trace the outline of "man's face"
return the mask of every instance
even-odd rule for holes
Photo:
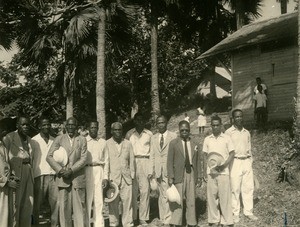
[[[215,136],[219,135],[221,132],[221,122],[218,120],[213,120],[211,123],[212,131]]]
[[[91,122],[89,128],[89,134],[92,138],[96,138],[98,133],[98,126],[97,122]]]
[[[139,116],[134,119],[134,123],[136,128],[144,128],[145,124],[144,119],[140,116]]]
[[[262,83],[261,79],[256,79],[257,84],[260,85]]]
[[[69,119],[66,124],[66,129],[69,136],[72,137],[74,136],[77,128],[77,124],[76,120],[72,119]]]
[[[183,139],[187,139],[189,137],[190,133],[190,128],[189,124],[183,123],[185,124],[183,124],[179,127],[180,137]]]
[[[159,132],[159,133],[163,134],[167,129],[167,122],[165,118],[166,117],[161,117],[157,118],[156,124]]]
[[[234,119],[234,125],[238,126],[242,126],[243,124],[243,113],[241,111],[238,111],[234,112],[233,121]]]
[[[51,125],[49,120],[47,119],[43,119],[42,122],[41,121],[39,128],[40,126],[40,131],[44,134],[48,135],[50,132]]]
[[[116,124],[111,130],[112,135],[114,139],[119,140],[122,138],[122,125],[118,124]]]
[[[18,125],[18,129],[19,133],[23,134],[24,135],[28,135],[29,131],[30,125],[29,119],[27,118],[22,117],[22,118],[19,119]]]

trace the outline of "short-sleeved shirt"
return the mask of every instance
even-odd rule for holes
[[[254,100],[258,101],[257,102],[256,108],[262,107],[266,107],[266,104],[267,98],[265,94],[258,93],[254,96]]]
[[[262,87],[262,93],[265,94],[265,92],[267,89],[266,85],[264,84],[260,84]],[[260,93],[259,92],[257,88],[258,85],[257,84],[254,88],[254,93],[256,94]]]
[[[127,132],[126,138],[130,141],[133,147],[133,151],[135,156],[140,156],[138,155],[145,156],[149,156],[150,158],[150,139],[153,134],[152,133],[152,132],[146,129],[142,129],[144,130],[139,134],[136,130],[135,128]]]
[[[239,130],[234,126],[232,126],[226,130],[225,134],[229,135],[234,145],[235,157],[239,157],[242,158],[251,156],[251,137],[249,131],[244,128],[241,129],[243,130]]]
[[[215,152],[221,154],[225,161],[228,159],[230,151],[234,151],[234,146],[229,136],[223,133],[222,133],[217,137],[216,137],[212,134],[208,136],[204,139],[203,148],[203,152],[207,153],[208,154],[211,152]],[[227,166],[220,174],[229,175],[229,170]],[[207,173],[210,174],[210,168],[207,167]]]

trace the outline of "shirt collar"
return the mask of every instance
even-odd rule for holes
[[[236,127],[233,125],[232,124],[231,129],[232,131],[236,131],[245,132],[246,130],[243,126],[242,130],[240,130]]]
[[[220,135],[216,137],[212,134],[208,137],[210,138],[215,138],[224,137],[224,133],[222,131]]]
[[[92,140],[97,141],[99,140],[99,137],[93,138],[89,135],[87,136],[86,137],[87,142]]]

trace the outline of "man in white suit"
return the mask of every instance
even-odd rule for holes
[[[171,218],[171,213],[170,209],[169,204],[166,198],[166,191],[169,187],[168,183],[167,168],[167,160],[169,145],[170,141],[177,137],[176,133],[167,130],[167,120],[165,116],[161,115],[156,120],[156,125],[159,132],[151,137],[150,150],[150,157],[151,165],[153,173],[151,175],[152,178],[156,178],[158,184],[159,194],[158,205],[159,209],[159,213],[160,219],[164,226],[168,226]]]
[[[119,194],[117,198],[113,201],[109,203],[109,218],[110,226],[119,226],[119,202],[121,199],[123,208],[122,213],[122,226],[127,227],[133,226],[133,222],[132,193],[132,183],[135,176],[134,157],[133,148],[130,142],[122,137],[122,124],[118,122],[114,122],[111,127],[112,138],[108,139],[106,143],[105,149],[108,154],[109,158],[109,179],[118,185],[119,189]]]

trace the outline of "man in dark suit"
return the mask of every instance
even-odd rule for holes
[[[85,187],[85,167],[87,159],[87,143],[84,137],[76,135],[77,125],[77,121],[74,117],[70,117],[67,121],[66,126],[67,133],[59,136],[55,139],[49,151],[46,159],[50,166],[54,169],[57,174],[56,181],[59,188],[59,193],[58,198],[60,206],[59,210],[60,222],[60,227],[67,227],[72,226],[72,212],[73,210],[74,227],[84,227],[85,225]],[[66,166],[61,166],[53,157],[53,153],[61,147],[62,147],[67,151],[68,161]]]
[[[171,141],[177,137],[176,133],[167,130],[167,121],[166,117],[162,115],[162,116],[157,117],[156,121],[156,125],[159,132],[151,137],[150,148],[151,173],[151,177],[156,178],[158,186],[159,194],[158,203],[160,220],[164,226],[168,226],[170,221],[171,215],[169,204],[166,198],[166,191],[169,187],[168,185],[167,164],[167,160],[169,145]]]
[[[171,141],[169,145],[167,164],[167,168],[169,185],[174,184],[180,194],[181,204],[174,203],[170,203],[170,207],[172,214],[170,222],[171,225],[182,226],[183,200],[184,196],[186,199],[186,217],[187,225],[192,226],[196,226],[197,224],[195,206],[195,187],[197,183],[197,187],[201,186],[202,180],[202,161],[199,144],[194,140],[190,138],[190,124],[186,121],[179,122],[179,127],[180,137],[177,138]]]

